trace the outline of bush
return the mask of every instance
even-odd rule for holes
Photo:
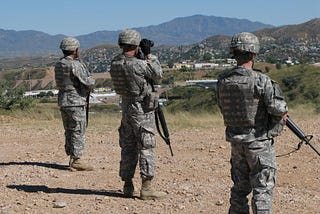
[[[33,98],[23,97],[24,91],[23,89],[13,89],[9,87],[8,86],[7,82],[1,82],[0,85],[0,108],[7,110],[20,109],[22,110],[34,107]]]
[[[310,88],[309,90],[304,93],[304,97],[308,100],[315,100],[319,95],[319,93],[317,89],[315,88]]]
[[[170,91],[169,92],[169,102],[166,108],[169,112],[174,112],[185,111],[198,113],[199,112],[217,112],[216,95],[215,88],[207,88],[196,86],[188,86],[184,87],[177,87]]]
[[[291,90],[297,87],[298,83],[299,83],[301,78],[298,76],[288,76],[284,78],[283,77],[282,82],[287,89],[290,90]]]

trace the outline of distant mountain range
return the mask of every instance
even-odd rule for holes
[[[292,62],[311,63],[320,62],[320,19],[316,18],[304,23],[295,25],[290,25],[254,31],[254,34],[258,36],[261,46],[258,59],[261,61],[273,63],[283,63],[290,58]],[[152,48],[152,52],[157,55],[162,63],[190,61],[193,62],[208,62],[209,57],[212,61],[225,59],[230,57],[229,50],[231,35],[213,35],[199,42],[188,45],[162,45]],[[114,44],[112,45],[101,45],[86,50],[83,54],[83,58],[88,64],[90,69],[94,72],[103,72],[107,71],[112,59],[116,54],[120,53],[120,48]]]
[[[170,21],[158,25],[136,28],[142,35],[144,37],[154,40],[157,45],[188,45],[196,43],[215,35],[231,35],[238,32],[245,31],[253,32],[261,29],[272,28],[275,26],[260,23],[262,22],[253,22],[246,19],[229,18],[212,16],[195,15],[193,16],[176,18]],[[0,28],[0,57],[25,56],[32,56],[54,54],[59,53],[59,42],[66,36],[61,34],[57,35],[50,35],[42,32],[30,30],[23,31],[5,30]],[[82,50],[101,44],[116,44],[118,35],[120,31],[109,31],[99,31],[85,35],[76,36],[80,41]]]
[[[261,47],[258,56],[257,61],[270,63],[274,65],[305,63],[320,63],[320,18],[316,18],[301,24],[261,29],[252,32],[259,37]],[[22,40],[27,39],[22,36],[6,40],[21,45],[16,53],[29,53],[29,56],[24,57],[0,58],[0,79],[3,78],[16,82],[17,79],[29,85],[33,82],[32,89],[39,89],[41,82],[38,77],[41,72],[49,70],[52,71],[52,67],[61,55],[58,49],[59,43],[64,35],[51,36],[40,32],[30,31],[24,31],[24,33],[33,35],[33,39],[30,37],[27,41],[30,43],[22,45]],[[183,45],[170,44],[160,45],[152,48],[152,52],[159,57],[160,61],[163,65],[182,62],[193,63],[206,63],[210,62],[215,63],[223,63],[230,57],[229,50],[231,35],[226,34],[224,35],[219,34],[207,37],[199,42]],[[116,43],[117,33],[115,31],[115,40],[113,43],[100,41],[101,45],[87,45],[91,48],[87,48],[82,44],[83,51],[81,57],[87,64],[90,70],[95,73],[105,72],[109,70],[111,59],[122,51]],[[44,51],[42,56],[38,57],[34,56],[36,48],[39,50],[51,50],[59,55],[49,55]],[[4,41],[3,31],[0,30],[0,41]],[[44,88],[48,89],[52,86],[53,82],[49,82]],[[45,47],[44,42],[47,39],[50,46]],[[84,38],[78,37],[82,43],[86,44]],[[43,43],[40,45],[33,41],[42,41]],[[27,81],[30,77],[35,81]],[[86,36],[99,34],[97,31],[96,33]],[[56,45],[52,45],[54,39]],[[25,52],[20,51],[24,47]],[[305,72],[302,68],[300,72]],[[267,70],[267,67],[261,69]],[[26,52],[31,50],[34,52]]]

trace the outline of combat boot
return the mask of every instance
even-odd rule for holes
[[[93,169],[93,167],[86,163],[82,160],[79,158],[71,157],[70,159],[69,166],[71,171],[92,171]]]
[[[126,179],[123,187],[123,192],[125,197],[133,197],[134,190],[134,186],[132,180],[130,179],[127,180]]]
[[[142,179],[142,185],[140,193],[140,197],[142,200],[146,200],[159,199],[163,198],[167,195],[166,193],[161,191],[157,191],[153,189],[152,190],[151,184],[151,180],[146,179]]]

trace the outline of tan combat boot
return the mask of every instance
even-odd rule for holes
[[[151,186],[151,180],[143,179],[142,180],[142,185],[140,193],[140,197],[142,200],[146,200],[159,199],[164,198],[167,194],[164,192],[153,190]]]
[[[93,169],[93,167],[86,163],[82,160],[80,158],[76,158],[72,157],[70,159],[69,166],[71,171],[92,171]]]
[[[134,186],[132,180],[130,179],[127,180],[126,179],[124,184],[123,191],[125,197],[133,197],[134,190]]]

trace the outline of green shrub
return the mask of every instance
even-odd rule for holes
[[[216,95],[215,88],[207,88],[196,86],[187,86],[183,87],[177,87],[169,91],[169,102],[166,108],[169,112],[187,111],[190,112],[216,112],[217,110],[216,99]]]
[[[31,98],[25,97],[23,96],[24,92],[24,90],[20,88],[21,89],[13,89],[8,86],[7,82],[0,82],[0,108],[7,110],[20,109],[22,110],[34,107],[34,100]]]

